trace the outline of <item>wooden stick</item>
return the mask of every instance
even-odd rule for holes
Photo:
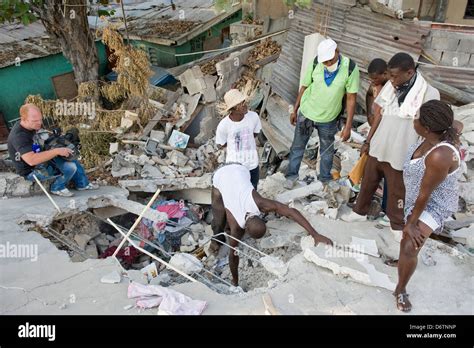
[[[60,213],[61,213],[61,209],[59,207],[44,187],[34,173],[33,176],[37,183],[43,191],[47,196],[54,206],[58,211]]]
[[[262,297],[265,308],[265,312],[271,315],[279,315],[281,314],[274,306],[271,297],[268,293],[267,293],[262,296]]]
[[[138,246],[129,238],[128,234],[126,235],[122,232],[118,226],[117,226],[110,218],[106,220],[124,237],[123,241],[128,240],[128,241],[133,247],[151,257],[167,267],[173,270],[187,279],[193,282],[197,282],[197,280],[191,277],[185,273],[178,269],[174,267],[165,261],[159,258],[155,255],[142,248]]]
[[[128,239],[129,236],[136,227],[141,220],[141,219],[144,214],[150,207],[158,196],[160,192],[160,189],[158,189],[153,196],[145,208],[144,208],[139,216],[131,227],[127,233],[126,238]],[[113,255],[115,257],[125,242],[127,240],[124,238],[119,245],[115,251]]]

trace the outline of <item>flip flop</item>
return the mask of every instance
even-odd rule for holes
[[[405,308],[404,306],[408,304],[407,303],[409,295],[405,292],[397,294],[393,293],[397,300],[397,309],[404,312],[410,312],[411,310],[411,302],[409,308]]]

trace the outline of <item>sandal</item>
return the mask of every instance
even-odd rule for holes
[[[408,299],[409,295],[405,292],[397,294],[393,293],[393,294],[396,298],[397,302],[397,308],[401,311],[406,312],[410,312],[412,307],[410,302]]]

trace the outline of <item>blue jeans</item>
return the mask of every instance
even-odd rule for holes
[[[253,187],[257,190],[257,188],[259,180],[259,166],[257,166],[257,167],[251,170],[250,169],[251,182]]]
[[[83,167],[77,160],[69,161],[65,160],[58,156],[51,160],[45,164],[37,166],[33,171],[26,176],[26,179],[35,182],[33,175],[34,173],[38,179],[38,180],[43,181],[53,178],[55,175],[59,175],[51,185],[51,191],[59,191],[64,189],[71,180],[74,182],[76,188],[85,188],[89,183]]]
[[[335,134],[338,132],[337,119],[327,123],[323,123],[313,122],[313,126],[318,132],[320,144],[319,154],[321,154],[320,163],[320,173],[319,180],[322,182],[327,182],[332,180],[331,170],[332,168],[334,152],[334,146]],[[313,129],[311,128],[309,132],[305,129],[304,124],[305,118],[299,110],[298,111],[297,123],[293,141],[290,151],[288,168],[285,178],[292,180],[297,180],[299,170],[306,146],[310,138]]]

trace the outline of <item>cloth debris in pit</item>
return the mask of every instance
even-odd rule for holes
[[[137,298],[136,305],[141,308],[151,308],[159,306],[158,314],[173,315],[200,315],[208,304],[204,301],[194,300],[187,296],[174,290],[156,285],[145,285],[131,281],[128,288],[128,299]]]
[[[124,248],[123,248],[117,253],[116,257],[128,266],[130,266],[134,263],[137,258],[141,253],[136,249],[132,246],[128,246]],[[113,254],[117,248],[117,246],[111,246],[102,253],[98,258],[103,259],[113,255]]]
[[[154,203],[151,208],[167,214],[169,222],[156,222],[143,218],[139,225],[139,234],[143,239],[150,240],[156,240],[166,251],[170,251],[173,248],[179,248],[181,242],[181,238],[187,231],[187,227],[198,221],[197,219],[203,215],[199,213],[199,206],[193,206],[187,207],[184,201],[167,200],[163,200]],[[141,241],[139,246],[144,247],[145,242]]]

